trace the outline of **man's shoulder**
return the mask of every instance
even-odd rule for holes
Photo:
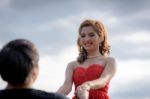
[[[32,93],[37,95],[37,97],[40,97],[44,99],[49,99],[47,98],[54,99],[69,99],[67,97],[61,94],[52,92],[49,92],[41,90],[34,89],[32,90],[33,92]]]
[[[1,98],[0,99],[4,99],[7,98],[9,99],[14,98],[23,98],[38,99],[69,99],[65,96],[57,93],[44,91],[43,90],[31,89],[12,89],[10,90],[4,90],[0,91],[0,97],[3,97]]]

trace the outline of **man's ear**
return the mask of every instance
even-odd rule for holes
[[[38,68],[37,66],[33,68],[31,72],[32,78],[34,82],[37,78],[39,74],[39,66]]]

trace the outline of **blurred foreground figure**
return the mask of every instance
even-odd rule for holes
[[[23,99],[21,98],[30,99],[67,99],[65,96],[58,94],[50,92],[46,92],[41,90],[39,90],[32,88],[33,83],[35,82],[38,76],[39,72],[39,68],[38,64],[39,60],[39,56],[37,50],[35,46],[31,41],[24,39],[17,39],[7,43],[0,51],[0,74],[3,80],[7,82],[7,85],[5,89],[1,90],[0,91],[0,99]]]

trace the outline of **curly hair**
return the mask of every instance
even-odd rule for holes
[[[80,35],[82,28],[85,27],[91,26],[96,33],[97,33],[100,38],[101,40],[102,38],[102,41],[100,45],[99,46],[99,50],[100,54],[104,56],[110,53],[110,46],[107,39],[107,33],[106,29],[103,24],[102,22],[95,20],[84,20],[81,24],[78,31],[79,32],[79,36]],[[87,51],[81,46],[79,42],[80,40],[80,38],[78,38],[77,43],[79,51],[79,55],[77,59],[77,60],[79,63],[83,63],[87,58]]]

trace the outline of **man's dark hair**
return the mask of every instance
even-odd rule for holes
[[[24,39],[17,39],[9,42],[4,46],[3,47],[0,51],[0,73],[3,80],[8,82],[9,83],[13,85],[23,84],[30,73],[33,67],[38,65],[39,56],[37,51],[34,45],[31,41]]]

